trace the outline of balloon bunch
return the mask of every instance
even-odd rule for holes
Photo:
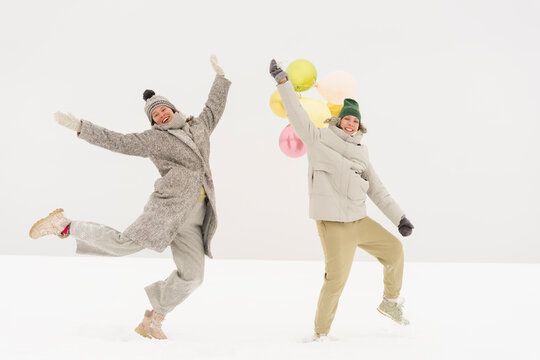
[[[335,71],[328,74],[316,85],[317,75],[316,67],[310,61],[303,59],[298,59],[289,64],[286,70],[288,76],[293,86],[298,93],[303,92],[315,86],[320,94],[327,101],[326,105],[324,102],[314,98],[302,97],[298,94],[299,101],[313,123],[319,128],[328,126],[324,121],[332,116],[337,116],[343,106],[343,100],[346,98],[354,98],[358,90],[358,86],[355,79],[351,74],[341,71]],[[305,154],[307,150],[305,146],[295,133],[290,123],[282,131],[279,138],[279,145],[282,152],[286,155],[294,158],[299,157]],[[276,115],[282,118],[288,118],[280,96],[277,90],[270,96],[270,108]]]

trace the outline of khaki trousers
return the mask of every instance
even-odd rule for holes
[[[206,203],[204,199],[196,203],[186,221],[174,236],[170,246],[172,254],[176,267],[166,279],[148,285],[145,290],[152,306],[155,311],[164,315],[171,311],[182,302],[202,283],[204,275],[204,263],[205,257],[203,241],[202,226],[206,211]],[[70,228],[70,233],[77,241],[77,254],[111,256],[124,256],[135,253],[144,248],[140,245],[127,238],[120,232],[107,226],[90,222],[72,221]]]
[[[402,286],[404,259],[402,244],[399,240],[375,221],[368,217],[356,221],[343,223],[317,220],[317,226],[325,257],[325,272],[324,281],[321,291],[315,319],[315,332],[319,334],[327,334],[333,321],[341,294],[349,275],[356,248],[359,247],[376,257],[379,262],[384,265],[384,297],[393,299],[398,297]]]

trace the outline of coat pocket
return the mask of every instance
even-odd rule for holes
[[[186,179],[190,177],[186,174],[181,170],[183,169],[173,168],[164,176],[155,181],[154,186],[154,191],[162,197],[167,197],[180,195],[186,187]]]
[[[334,193],[335,183],[334,175],[335,169],[332,164],[320,162],[312,163],[311,191],[313,194],[324,195],[330,195]]]
[[[349,199],[357,201],[366,199],[368,188],[369,190],[369,182],[365,180],[361,177],[361,174],[356,171],[352,170],[349,175],[349,180],[347,192],[347,195]]]

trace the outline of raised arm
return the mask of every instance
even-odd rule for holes
[[[217,125],[224,111],[231,82],[225,78],[223,70],[217,63],[217,58],[213,54],[210,59],[212,66],[216,72],[216,76],[209,94],[204,108],[196,120],[203,122],[211,133]]]
[[[78,119],[74,115],[57,112],[55,118],[59,124],[69,129],[77,132],[78,137],[90,143],[112,151],[128,155],[147,157],[151,155],[150,136],[148,132],[129,134],[121,134],[98,126],[88,121]]]
[[[320,137],[320,132],[310,119],[307,113],[300,103],[292,85],[288,79],[286,72],[281,69],[277,64],[275,60],[272,60],[270,64],[270,73],[278,83],[277,88],[280,95],[289,120],[299,138],[307,145],[316,142]]]

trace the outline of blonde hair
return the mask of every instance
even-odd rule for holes
[[[341,119],[338,117],[332,116],[323,122],[329,124],[329,126],[335,126],[340,127],[340,123]],[[363,125],[361,121],[360,120],[358,132],[359,131],[363,134],[367,133],[367,128]]]

